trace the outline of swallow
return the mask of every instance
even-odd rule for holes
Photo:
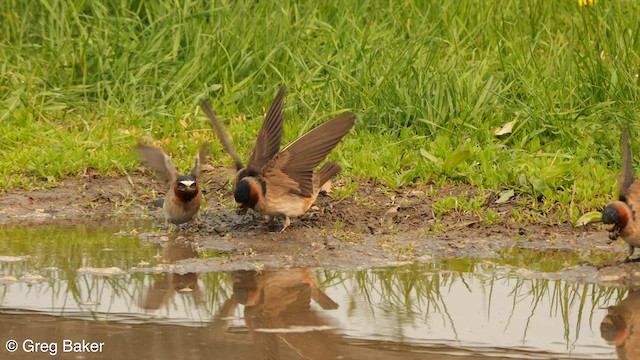
[[[336,344],[339,338],[334,329],[337,324],[322,311],[311,305],[313,300],[324,310],[334,310],[340,306],[319,288],[314,276],[306,269],[292,269],[283,271],[266,270],[261,272],[251,271],[238,271],[233,273],[233,292],[230,298],[226,300],[214,317],[211,326],[213,335],[220,339],[228,329],[238,304],[243,305],[244,319],[247,328],[260,355],[268,354],[267,359],[281,359],[279,351],[282,342],[305,359],[334,359],[338,356]],[[305,329],[308,331],[300,332],[295,329]]]
[[[620,359],[640,359],[640,290],[630,290],[626,298],[618,304],[607,309],[607,314],[600,324],[600,330],[602,338],[610,344],[616,346],[616,350]]]
[[[191,272],[182,273],[182,272],[169,271],[162,274],[162,278],[155,281],[152,286],[148,289],[146,298],[140,300],[140,307],[149,310],[156,310],[166,306],[176,293],[189,294],[193,296],[194,302],[197,306],[202,303],[202,292],[199,286],[197,273]],[[162,249],[162,257],[164,261],[173,264],[185,259],[196,259],[200,256],[192,239],[179,233],[171,233],[168,240],[162,241],[160,245]]]
[[[245,168],[243,162],[237,154],[232,141],[228,135],[225,128],[220,123],[206,100],[201,100],[201,106],[203,110],[208,117],[212,126],[216,132],[223,146],[233,159],[236,167],[236,175],[234,183],[234,189],[240,180],[247,176],[258,176],[265,165],[271,159],[279,152],[283,134],[283,125],[284,121],[283,110],[283,101],[285,93],[285,88],[281,87],[278,92],[269,109],[257,137],[255,145],[249,155],[249,159]]]
[[[198,181],[201,175],[201,162],[206,160],[208,151],[208,143],[201,146],[195,160],[195,165],[190,174],[186,175],[180,175],[169,156],[165,154],[158,148],[140,143],[137,146],[137,150],[145,165],[155,171],[166,185],[166,194],[162,205],[166,220],[174,225],[182,224],[194,219],[199,210],[203,196],[198,186]]]
[[[609,236],[611,240],[615,240],[619,237],[622,237],[624,241],[628,243],[629,249],[629,254],[624,261],[630,261],[636,247],[640,247],[640,224],[637,218],[637,210],[640,209],[640,181],[634,179],[632,171],[632,155],[628,137],[628,129],[624,129],[621,138],[622,168],[621,174],[619,180],[620,187],[619,194],[619,199],[607,205],[602,212],[602,222],[605,224],[613,224]]]
[[[254,148],[251,152],[247,167],[243,166],[223,128],[206,102],[200,103],[224,146],[234,159],[237,171],[234,183],[234,198],[242,209],[250,208],[266,216],[269,220],[279,216],[284,217],[282,232],[291,224],[290,218],[302,215],[311,207],[324,185],[341,171],[341,166],[329,160],[317,173],[313,171],[327,156],[355,124],[355,115],[351,113],[344,113],[306,133],[281,151],[279,149],[282,136],[282,99],[285,91],[281,89],[266,117]]]

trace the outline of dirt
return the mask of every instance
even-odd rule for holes
[[[537,250],[571,250],[586,259],[595,252],[607,253],[610,260],[592,265],[588,259],[577,274],[575,268],[568,269],[567,276],[620,285],[640,285],[640,264],[623,264],[619,261],[626,257],[627,246],[621,241],[610,243],[604,227],[575,228],[568,224],[557,224],[530,206],[521,205],[517,197],[501,204],[496,203],[497,194],[478,191],[475,187],[461,185],[436,187],[428,185],[390,191],[371,183],[361,183],[355,194],[338,200],[330,194],[321,195],[308,213],[292,220],[292,226],[280,234],[281,223],[266,225],[257,213],[237,214],[229,182],[233,175],[231,169],[211,169],[202,188],[208,204],[200,212],[197,224],[166,229],[161,210],[149,204],[162,195],[161,186],[150,173],[138,172],[127,177],[103,178],[91,173],[81,179],[65,179],[59,187],[40,191],[16,191],[0,196],[0,225],[15,225],[32,226],[51,223],[63,225],[91,221],[96,223],[124,217],[150,219],[155,225],[154,229],[131,229],[145,232],[140,237],[161,243],[170,238],[181,237],[198,244],[198,248],[221,251],[227,255],[203,259],[188,266],[195,267],[194,271],[228,270],[299,266],[356,268],[387,265],[404,261],[427,261],[443,257],[468,257],[499,258],[514,247]],[[432,204],[451,196],[468,199],[483,199],[485,204],[479,212],[453,210],[439,214],[435,213]],[[534,215],[547,224],[515,222],[510,214],[514,211]],[[490,208],[500,219],[490,224],[484,224],[483,219]]]

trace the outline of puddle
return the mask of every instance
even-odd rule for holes
[[[364,359],[507,359],[636,359],[631,352],[640,347],[640,336],[633,326],[640,326],[640,293],[621,288],[586,284],[545,276],[544,271],[556,271],[571,263],[570,253],[543,254],[521,250],[508,252],[500,259],[445,259],[424,263],[399,263],[394,266],[345,270],[296,268],[276,270],[207,271],[207,260],[226,261],[228,254],[210,249],[203,250],[184,236],[147,237],[106,228],[78,226],[68,228],[42,227],[0,229],[0,328],[0,345],[14,338],[19,346],[14,354],[1,347],[0,358],[60,357],[90,359],[114,358],[193,359]],[[532,264],[526,272],[521,269],[522,262]],[[101,346],[102,352],[91,352]]]

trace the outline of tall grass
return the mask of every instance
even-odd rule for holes
[[[0,187],[5,190],[18,186],[33,188],[94,168],[107,177],[133,171],[138,164],[129,147],[139,139],[154,139],[186,169],[200,141],[214,140],[205,119],[198,111],[198,98],[209,97],[219,115],[225,118],[240,150],[247,153],[267,107],[280,84],[287,84],[285,143],[343,110],[355,111],[359,119],[355,133],[348,136],[332,157],[344,165],[344,176],[375,180],[392,188],[420,181],[460,181],[496,190],[510,188],[543,200],[543,212],[561,202],[560,217],[567,218],[573,196],[573,216],[602,205],[615,190],[619,155],[620,126],[633,125],[638,117],[640,50],[640,5],[637,1],[613,0],[580,7],[577,1],[410,1],[290,2],[218,1],[134,1],[103,2],[78,0],[22,1],[0,1]],[[214,162],[229,165],[231,161],[214,141]],[[497,137],[495,130],[514,120],[513,130]]]

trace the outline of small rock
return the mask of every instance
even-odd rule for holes
[[[1,278],[0,279],[0,285],[7,285],[13,283],[17,281],[17,278],[14,276],[5,276]]]
[[[31,285],[34,284],[40,283],[40,282],[44,281],[44,277],[42,275],[35,273],[27,273],[20,278],[20,281]]]
[[[604,276],[600,276],[599,280],[602,282],[615,282],[620,280],[620,276],[618,275],[602,275]]]
[[[25,256],[0,256],[0,262],[18,262],[26,260],[29,257]]]
[[[117,267],[101,268],[86,267],[82,267],[76,271],[80,274],[88,274],[102,276],[114,276],[123,275],[127,273],[121,269]]]

